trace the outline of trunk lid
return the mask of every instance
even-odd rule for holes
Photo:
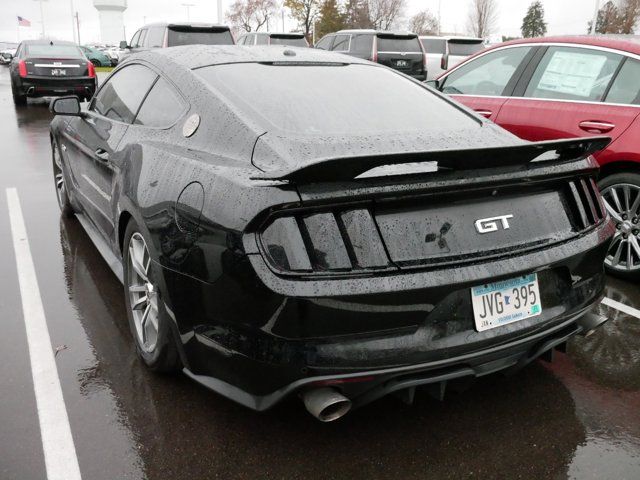
[[[412,74],[417,75],[424,74],[424,54],[418,37],[414,35],[382,34],[377,34],[377,59],[378,63],[410,75]]]
[[[59,78],[63,79],[70,77],[84,77],[88,76],[88,64],[86,60],[79,58],[60,58],[38,57],[30,57],[24,60],[27,68],[27,75],[46,77]]]

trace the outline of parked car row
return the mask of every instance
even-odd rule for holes
[[[537,141],[606,135],[612,138],[612,144],[595,156],[601,167],[599,182],[607,209],[616,224],[617,232],[606,259],[607,270],[626,279],[640,280],[640,81],[640,44],[632,39],[585,36],[581,37],[553,37],[514,41],[485,50],[442,75],[433,85],[439,90],[523,139]]]
[[[18,44],[13,43],[9,42],[0,42],[0,63],[5,65],[10,63],[12,59],[15,54]]]
[[[75,96],[52,101],[51,148],[55,191],[63,215],[76,216],[123,285],[123,294],[132,336],[141,361],[155,371],[182,371],[197,382],[251,409],[266,410],[289,396],[301,396],[308,411],[321,421],[334,421],[352,409],[393,393],[411,404],[417,387],[430,385],[426,391],[441,399],[448,385],[500,371],[515,371],[542,355],[548,359],[574,335],[587,335],[607,321],[592,310],[602,299],[605,280],[603,263],[615,231],[595,184],[599,167],[591,155],[607,146],[607,136],[531,143],[520,139],[441,93],[399,72],[424,75],[424,56],[416,36],[350,32],[344,48],[360,45],[394,65],[400,47],[421,52],[414,68],[396,64],[394,70],[356,57],[310,48],[210,46],[204,45],[149,49],[127,59],[107,78],[84,111]],[[338,33],[330,39],[332,45],[343,40]]]

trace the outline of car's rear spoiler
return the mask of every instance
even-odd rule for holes
[[[286,169],[260,173],[252,178],[263,180],[285,180],[300,184],[316,182],[350,180],[377,167],[426,162],[437,162],[438,169],[459,170],[468,170],[527,164],[539,158],[550,161],[563,161],[583,159],[605,148],[612,140],[608,137],[587,137],[587,138],[556,140],[508,146],[454,150],[446,150],[341,158],[328,158],[287,170]]]

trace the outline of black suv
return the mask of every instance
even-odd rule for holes
[[[314,48],[342,53],[376,62],[399,71],[421,81],[425,81],[427,77],[427,72],[425,51],[417,35],[413,33],[370,30],[343,30],[325,36],[316,44]]]
[[[146,25],[134,33],[129,44],[125,41],[120,42],[120,49],[126,49],[131,53],[135,53],[153,48],[162,48],[176,46],[196,44],[217,45],[234,45],[235,41],[229,27],[224,25],[205,23],[154,23]],[[128,54],[124,54],[120,58],[121,62]]]

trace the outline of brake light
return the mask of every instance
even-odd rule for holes
[[[26,63],[24,60],[20,60],[18,65],[19,75],[21,77],[26,77],[27,75],[27,70]]]
[[[89,62],[88,65],[88,76],[92,78],[94,78],[96,75],[95,66],[92,64],[94,63]]]

